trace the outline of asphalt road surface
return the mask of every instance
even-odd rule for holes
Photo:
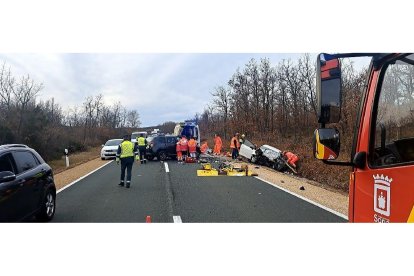
[[[142,165],[135,163],[132,172],[132,179],[131,188],[119,187],[120,167],[114,161],[57,194],[57,208],[53,222],[145,222],[146,216],[151,216],[153,222],[270,222],[345,222],[343,218],[261,181],[253,177],[196,177],[197,164],[177,164],[174,160],[163,163],[155,161]]]

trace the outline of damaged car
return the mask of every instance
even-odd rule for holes
[[[267,145],[263,145],[259,148],[250,141],[246,139],[240,148],[239,155],[247,159],[249,162],[265,166],[270,167],[278,171],[283,171],[287,169],[286,163],[284,159],[280,150],[274,147]]]

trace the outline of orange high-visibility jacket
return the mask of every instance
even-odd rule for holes
[[[292,165],[296,165],[294,164],[299,160],[298,156],[294,154],[291,152],[286,152],[285,155],[288,159],[287,162]]]
[[[187,151],[188,149],[188,140],[185,138],[181,138],[179,142],[180,142],[181,147],[181,151]]]
[[[208,148],[208,144],[209,143],[205,142],[201,145],[200,149],[201,153],[204,153],[202,154],[206,153],[206,152]]]
[[[233,148],[231,149],[235,148],[235,144],[236,146],[236,148],[239,149],[240,147],[240,143],[236,137],[233,137],[231,140],[230,148]]]
[[[192,153],[196,152],[196,149],[197,143],[195,139],[190,139],[188,142],[188,144],[189,152]]]
[[[215,153],[220,154],[222,146],[222,141],[220,137],[218,136],[214,138],[214,150],[213,152]]]

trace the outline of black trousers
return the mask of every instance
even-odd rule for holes
[[[124,182],[125,176],[125,168],[127,171],[127,182],[130,182],[131,180],[132,167],[134,162],[134,157],[126,157],[120,159],[121,161],[121,182]]]
[[[139,151],[141,163],[145,158],[146,147],[144,146],[139,146]]]
[[[237,159],[237,158],[239,154],[238,149],[237,148],[233,148],[232,151],[232,159]]]

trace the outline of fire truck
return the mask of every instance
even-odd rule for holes
[[[319,54],[317,58],[316,85],[318,108],[318,122],[320,126],[314,133],[313,146],[314,156],[326,164],[347,166],[351,167],[349,182],[349,222],[414,222],[414,54],[405,54],[355,53],[353,54]],[[354,133],[342,133],[342,135],[353,135],[353,143],[350,161],[337,161],[340,150],[340,132],[334,127],[325,126],[339,122],[341,113],[342,89],[341,68],[341,58],[372,57],[371,63],[368,71],[365,90],[362,96],[356,122]]]

